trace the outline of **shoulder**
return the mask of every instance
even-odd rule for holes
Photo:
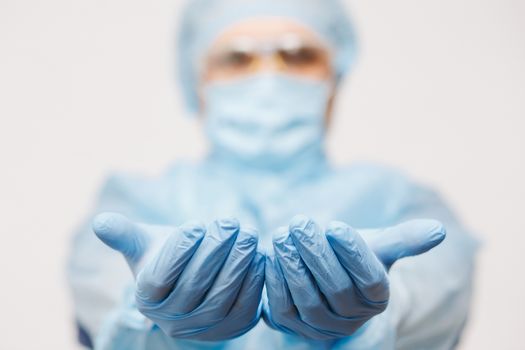
[[[368,162],[358,162],[334,171],[331,186],[337,190],[337,195],[347,199],[350,204],[350,215],[354,221],[375,224],[387,225],[396,223],[408,211],[412,211],[418,207],[427,206],[435,196],[434,191],[422,185],[401,170],[387,165]]]
[[[151,221],[159,223],[169,221],[172,216],[175,200],[180,194],[181,189],[187,188],[190,181],[195,178],[197,171],[197,166],[186,162],[178,162],[160,173],[153,175],[148,175],[133,173],[119,172],[115,172],[108,175],[99,191],[98,200],[98,211],[116,211],[132,217],[136,220]]]
[[[193,178],[199,169],[198,165],[185,161],[181,161],[171,165],[159,173],[152,175],[147,175],[138,173],[122,172],[115,172],[111,173],[106,177],[101,190],[101,194],[112,194],[126,196],[139,196],[161,191],[164,192],[180,181],[185,181],[190,178]]]
[[[164,176],[160,175],[154,176],[148,176],[134,173],[114,172],[108,175],[105,180],[100,191],[100,198],[126,198],[130,199],[135,197],[139,197],[156,192],[156,190],[164,180]]]

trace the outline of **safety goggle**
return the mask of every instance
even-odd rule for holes
[[[206,73],[214,77],[227,78],[234,78],[239,76],[251,74],[269,66],[273,69],[292,74],[311,76],[330,70],[331,64],[331,54],[328,48],[318,43],[295,34],[287,34],[276,40],[270,41],[264,41],[250,37],[237,37],[210,52],[206,61]]]

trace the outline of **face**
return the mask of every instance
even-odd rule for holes
[[[332,64],[332,54],[328,46],[312,31],[306,27],[292,20],[281,18],[269,17],[246,20],[232,25],[216,38],[204,58],[200,84],[201,88],[213,82],[233,80],[264,72],[279,73],[298,77],[305,79],[334,82],[334,74]],[[334,93],[332,92],[325,117],[327,124],[330,118],[332,102]],[[201,93],[201,109],[205,110],[206,102]]]

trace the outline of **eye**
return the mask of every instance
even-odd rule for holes
[[[249,67],[252,63],[254,59],[254,55],[248,52],[236,50],[225,52],[217,58],[216,63],[220,68],[235,69],[240,69]]]
[[[279,51],[279,53],[286,64],[292,67],[296,66],[297,67],[310,66],[317,65],[324,62],[324,54],[317,48],[304,46],[293,49],[284,49]]]

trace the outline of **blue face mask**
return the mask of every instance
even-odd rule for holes
[[[330,82],[304,79],[278,74],[266,73],[232,81],[211,83],[204,88],[204,95],[206,106],[206,131],[211,143],[213,153],[220,156],[231,158],[237,161],[261,167],[285,167],[298,158],[310,155],[317,156],[323,152],[323,144],[325,132],[325,119],[330,91]]]

